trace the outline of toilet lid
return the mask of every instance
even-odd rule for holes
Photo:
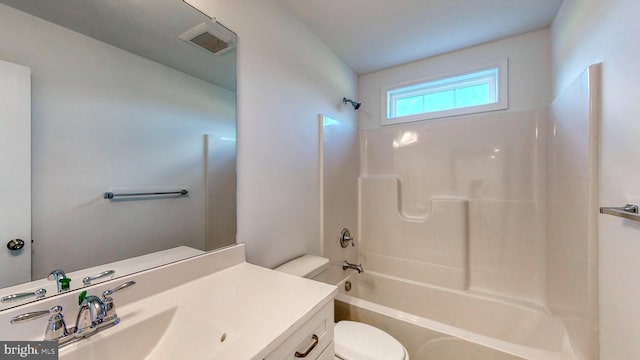
[[[335,351],[336,355],[345,360],[405,360],[405,351],[403,346],[393,337],[381,330],[372,326],[362,323],[350,321],[340,321],[335,326]]]

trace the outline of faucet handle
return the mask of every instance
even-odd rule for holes
[[[50,315],[60,314],[63,310],[62,306],[55,306],[48,310],[31,312],[25,313],[11,318],[10,323],[14,324],[35,319]]]
[[[115,270],[109,270],[102,272],[92,277],[90,276],[83,278],[83,284],[86,285],[90,285],[92,281],[100,279],[106,277],[111,277],[115,274]]]
[[[14,317],[10,320],[10,324],[14,324],[39,318],[50,315],[44,339],[45,341],[56,340],[64,337],[68,335],[68,333],[62,312],[62,306],[55,306],[48,310],[25,313]]]
[[[341,232],[340,239],[340,244],[342,248],[344,248],[348,247],[349,242],[351,242],[352,247],[355,247],[355,239],[351,236],[350,232],[347,228],[343,228]]]
[[[35,297],[36,299],[40,299],[46,296],[46,289],[42,288],[41,288],[32,292],[24,293],[18,293],[5,296],[1,298],[0,299],[0,303],[18,302],[31,297]]]
[[[129,281],[118,286],[113,289],[104,291],[102,295],[103,295],[103,302],[105,305],[107,312],[105,319],[106,321],[113,320],[116,324],[120,321],[115,311],[115,304],[113,300],[110,296],[114,293],[118,291],[123,290],[136,284],[136,281]]]
[[[136,282],[134,281],[129,281],[118,286],[113,289],[107,290],[103,292],[103,298],[105,299],[107,298],[114,293],[118,291],[123,290],[136,284]]]

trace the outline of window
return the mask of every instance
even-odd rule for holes
[[[382,120],[384,125],[400,123],[474,113],[504,109],[508,107],[507,97],[506,60],[504,62],[481,70],[403,86],[392,88],[385,91],[386,99],[386,120]]]

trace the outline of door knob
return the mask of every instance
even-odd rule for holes
[[[10,250],[14,251],[22,249],[24,247],[25,243],[23,240],[19,239],[11,239],[7,244],[7,248]]]

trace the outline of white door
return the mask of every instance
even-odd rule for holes
[[[31,72],[29,68],[0,60],[0,288],[25,282],[31,280],[31,148],[30,144],[31,134]],[[14,248],[20,247],[20,240],[24,242],[23,248],[15,250],[10,250],[8,244],[12,240],[17,240],[12,243]]]

